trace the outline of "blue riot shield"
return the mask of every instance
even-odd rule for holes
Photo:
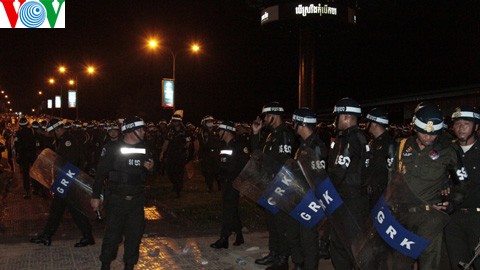
[[[307,181],[297,161],[291,159],[286,161],[285,164],[280,164],[267,155],[260,151],[255,151],[252,155],[249,161],[239,175],[233,182],[233,186],[243,195],[256,202],[267,210],[275,214],[282,211],[288,214],[307,228],[312,228],[326,215],[314,193]]]
[[[37,158],[30,170],[30,176],[44,186],[48,188],[58,196],[65,199],[83,214],[91,219],[97,218],[97,214],[92,209],[90,205],[90,201],[92,194],[92,188],[94,181],[94,179],[84,172],[72,164],[66,161],[49,148],[43,150]]]
[[[402,174],[395,173],[390,176],[389,183],[383,195],[372,210],[363,234],[354,243],[353,248],[360,265],[365,266],[361,269],[411,269],[412,265],[430,243],[430,242],[443,233],[443,228],[448,222],[449,218],[447,214],[441,211],[437,210],[431,205],[417,197],[411,190],[405,181]]]

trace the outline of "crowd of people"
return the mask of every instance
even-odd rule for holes
[[[361,226],[387,187],[392,174],[400,174],[413,193],[425,203],[426,211],[442,211],[449,215],[449,222],[442,233],[438,233],[416,261],[419,269],[448,269],[446,265],[441,265],[442,243],[446,243],[451,269],[455,269],[460,261],[469,262],[480,238],[480,176],[477,171],[480,155],[477,139],[479,134],[480,112],[472,106],[459,106],[451,116],[452,124],[449,129],[445,124],[443,112],[433,103],[423,102],[416,107],[411,123],[395,125],[391,123],[387,111],[377,107],[365,113],[358,102],[350,98],[343,98],[336,103],[333,112],[335,118],[332,123],[319,123],[314,112],[308,108],[299,108],[287,119],[287,113],[278,102],[267,103],[261,110],[261,115],[249,124],[216,119],[210,115],[204,116],[198,127],[183,121],[183,111],[176,111],[169,121],[145,122],[139,117],[128,117],[119,121],[94,121],[86,123],[57,119],[3,118],[0,127],[11,169],[16,161],[22,171],[24,198],[29,200],[34,193],[44,197],[53,196],[49,190],[30,178],[29,170],[39,153],[48,147],[95,179],[91,204],[94,211],[102,207],[102,196],[107,203],[106,231],[102,245],[102,269],[109,269],[111,261],[115,259],[119,243],[125,238],[125,269],[132,269],[138,260],[138,250],[143,232],[146,176],[150,174],[167,174],[176,196],[181,197],[185,175],[192,160],[199,160],[206,190],[213,192],[215,187],[223,192],[222,226],[219,239],[210,246],[215,249],[228,248],[230,235],[235,234],[234,246],[245,243],[238,206],[240,195],[232,184],[247,163],[252,152],[261,151],[282,165],[289,159],[297,159],[300,152],[307,149],[315,153],[311,169],[330,178],[335,188],[356,222],[344,226]],[[290,258],[296,269],[318,269],[318,259],[331,257],[334,269],[355,269],[359,267],[351,248],[339,231],[323,221],[321,228],[307,229],[282,210],[276,214],[266,211],[266,219],[269,235],[269,254],[255,262],[270,269],[287,269]],[[54,194],[48,219],[44,230],[30,241],[49,245],[67,207],[83,235],[75,247],[82,247],[95,244],[89,221],[69,201]],[[407,229],[428,230],[420,224],[403,224]],[[313,191],[319,183],[307,183]],[[480,269],[480,259],[474,262],[475,269]],[[402,254],[391,260],[405,260]]]

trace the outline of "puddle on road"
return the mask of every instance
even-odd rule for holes
[[[146,220],[158,220],[162,219],[162,216],[159,211],[158,211],[156,206],[153,206],[149,207],[144,207],[145,217]]]

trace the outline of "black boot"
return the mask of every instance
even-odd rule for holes
[[[42,243],[47,246],[50,246],[51,244],[51,237],[49,235],[43,234],[39,234],[39,235],[34,237],[30,239],[30,242],[39,244]]]
[[[110,270],[110,262],[106,263],[108,262],[102,262],[101,269],[102,270]]]
[[[124,268],[124,270],[133,270],[134,269],[134,265],[132,264],[125,263]]]
[[[234,243],[233,244],[234,246],[238,246],[244,243],[243,233],[241,231],[237,233],[236,234],[236,239]]]
[[[266,270],[287,270],[289,269],[288,258],[290,257],[282,255],[277,255],[276,257],[275,255],[274,261],[272,265],[266,268]]]
[[[273,263],[275,258],[276,254],[274,251],[270,251],[270,253],[264,257],[260,259],[256,259],[255,262],[256,264],[263,265],[268,265]]]
[[[228,238],[224,237],[222,237],[214,243],[210,245],[210,247],[218,249],[223,248],[227,249],[228,247]]]
[[[304,264],[303,263],[301,264],[295,264],[294,270],[304,270],[305,268],[304,269]]]
[[[319,259],[323,259],[327,260],[330,259],[329,244],[329,242],[324,240],[320,240],[319,243]]]
[[[74,247],[84,247],[88,245],[94,245],[95,243],[95,241],[92,235],[90,234],[85,234],[80,240],[79,242],[75,243]]]

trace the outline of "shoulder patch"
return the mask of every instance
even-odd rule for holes
[[[71,141],[67,140],[65,143],[65,146],[70,147],[72,145]]]

